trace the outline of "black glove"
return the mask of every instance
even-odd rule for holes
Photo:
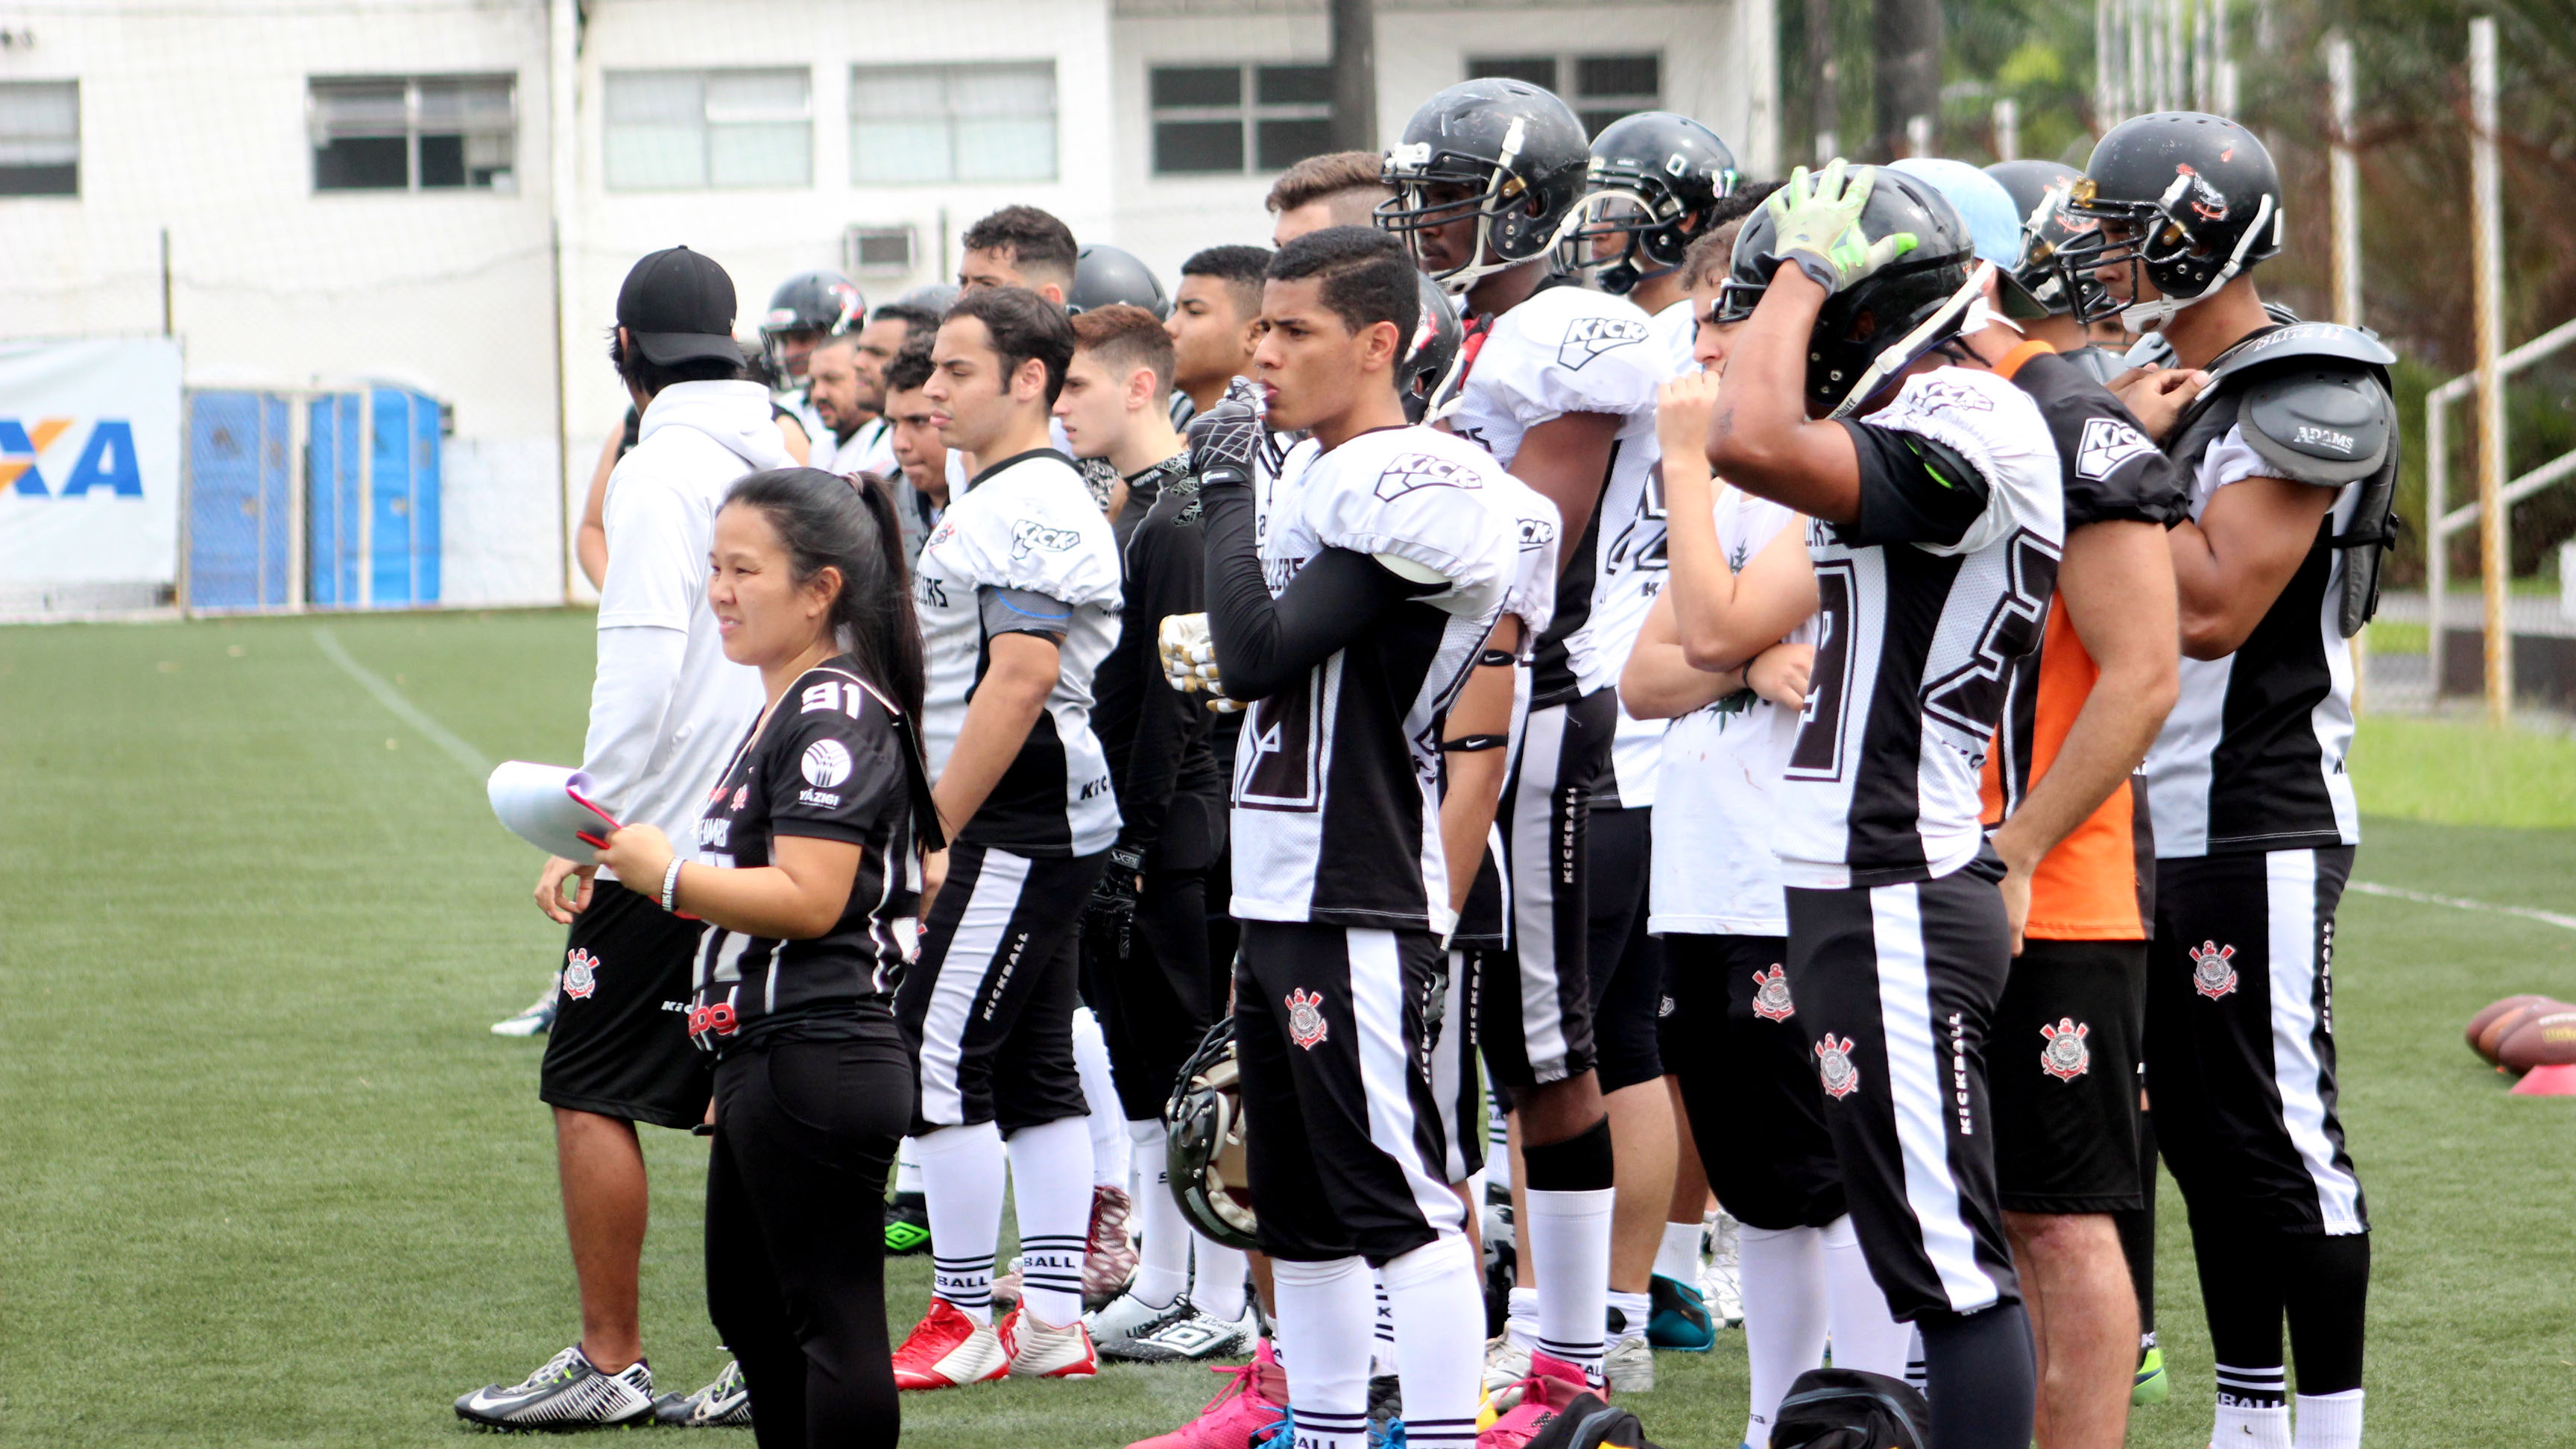
[[[1136,909],[1144,852],[1131,846],[1115,846],[1109,853],[1110,859],[1093,892],[1085,913],[1088,927],[1106,939],[1115,939],[1115,959],[1125,960],[1131,955],[1133,922]]]
[[[1253,462],[1264,442],[1267,426],[1257,391],[1245,379],[1235,378],[1221,401],[1189,422],[1185,435],[1191,449],[1191,469],[1206,484],[1249,483]]]

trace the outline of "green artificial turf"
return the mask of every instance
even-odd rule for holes
[[[317,626],[477,759],[574,760],[588,694],[590,620],[579,614],[501,614],[0,630],[0,977],[9,1009],[0,1085],[0,1445],[406,1445],[458,1443],[454,1396],[528,1371],[577,1333],[545,1112],[532,1096],[541,1044],[487,1033],[542,986],[562,939],[528,901],[538,857],[491,822],[478,773],[396,714],[325,653]],[[2576,1102],[2517,1099],[2458,1040],[2470,1011],[2509,991],[2576,994],[2576,933],[2535,920],[2359,894],[2346,900],[2336,966],[2348,1121],[2375,1220],[2369,1427],[2374,1445],[2548,1442],[2576,1367],[2564,1292],[2576,1278]],[[909,1437],[924,1445],[1113,1447],[1174,1425],[1218,1384],[1201,1369],[1120,1367],[1089,1384],[1012,1384],[905,1400]],[[2565,755],[2507,740],[2494,751],[2373,720],[2355,764],[2366,810],[2575,824]],[[2576,914],[2576,832],[2372,820],[2359,879],[2437,894]],[[722,1363],[701,1303],[698,1232],[703,1142],[647,1130],[656,1211],[645,1266],[647,1341],[661,1387],[694,1388]],[[2166,1183],[2158,1296],[2175,1400],[2136,1414],[2130,1442],[2181,1449],[2205,1443],[2209,1362],[2179,1209]],[[1664,1387],[1631,1401],[1669,1449],[1732,1449],[1744,1422],[1742,1338],[1730,1332],[1713,1355],[1660,1355]],[[891,1315],[906,1328],[928,1292],[925,1259],[893,1265]]]

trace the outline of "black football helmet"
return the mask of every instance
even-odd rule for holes
[[[2065,203],[2082,174],[2073,167],[2053,162],[2026,159],[1994,163],[1984,168],[2009,194],[2022,218],[2020,257],[2010,275],[2023,291],[2050,315],[2063,315],[2075,310],[2066,282],[2053,263],[2056,250],[2070,240],[2089,237],[2099,222],[2069,213]],[[2088,275],[2080,280],[2083,291],[2099,294],[2099,282]]]
[[[2116,309],[2130,332],[2143,332],[2215,293],[2236,275],[2279,252],[2283,234],[2282,201],[2277,168],[2262,143],[2245,126],[2227,118],[2195,112],[2159,112],[2133,118],[2112,129],[2097,145],[2066,205],[2070,215],[2102,223],[2089,238],[2073,238],[2057,247],[2054,257],[2083,322],[2109,316]],[[2151,281],[2162,295],[2157,300],[2123,305],[2102,292],[2088,310],[2078,284],[2105,268],[2124,265]]]
[[[819,338],[851,331],[863,325],[868,306],[859,289],[838,271],[813,271],[794,275],[775,289],[761,323],[760,336],[768,371],[776,380],[772,386],[795,386],[801,382],[801,361],[795,369],[788,366],[785,339],[789,334],[810,333]]]
[[[1257,1219],[1249,1187],[1246,1145],[1247,1120],[1242,1101],[1233,1016],[1221,1017],[1181,1069],[1164,1110],[1167,1180],[1178,1206],[1190,1226],[1219,1245],[1258,1251]]]
[[[1544,255],[1582,194],[1589,155],[1583,125],[1563,100],[1547,90],[1518,80],[1490,78],[1467,81],[1439,92],[1419,108],[1382,164],[1381,180],[1396,194],[1376,210],[1378,227],[1398,236],[1420,263],[1419,234],[1473,216],[1477,235],[1466,262],[1433,274],[1450,293],[1463,292],[1479,278]],[[1429,197],[1432,187],[1464,187],[1467,195],[1438,203]]]
[[[1138,257],[1117,247],[1097,243],[1080,246],[1074,280],[1065,302],[1068,315],[1120,303],[1142,307],[1160,319],[1169,316],[1170,303],[1162,284]]]
[[[1975,253],[1968,225],[1942,193],[1919,178],[1884,167],[1854,167],[1852,175],[1875,177],[1857,226],[1868,242],[1906,231],[1917,236],[1914,250],[1827,299],[1812,330],[1805,391],[1811,417],[1846,417],[1868,403],[1925,353],[1956,336],[1977,292],[1968,284]],[[1728,280],[1722,286],[1715,319],[1724,324],[1748,319],[1783,261],[1776,253],[1777,221],[1768,203],[1748,216],[1736,241]]]
[[[1434,407],[1442,403],[1465,340],[1465,328],[1450,297],[1429,275],[1419,273],[1419,311],[1413,335],[1398,371],[1399,392],[1410,423],[1423,423]]]
[[[1732,193],[1739,178],[1732,150],[1711,130],[1693,119],[1669,112],[1644,112],[1625,117],[1609,125],[1590,145],[1585,194],[1561,227],[1557,242],[1560,268],[1590,276],[1604,292],[1627,295],[1639,282],[1678,270],[1691,238],[1710,227],[1714,204]]]

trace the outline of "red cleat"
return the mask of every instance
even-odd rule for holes
[[[899,1390],[932,1390],[1000,1379],[1009,1372],[1011,1361],[992,1325],[977,1323],[945,1299],[934,1297],[926,1314],[891,1358]]]

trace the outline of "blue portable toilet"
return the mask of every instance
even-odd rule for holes
[[[437,602],[440,586],[441,407],[436,399],[405,389],[375,386],[363,392],[330,393],[311,402],[308,453],[309,594],[313,604],[342,607],[396,607]]]
[[[284,397],[254,391],[202,390],[187,396],[188,563],[186,604],[192,608],[245,609],[288,605],[293,542],[289,404]]]

